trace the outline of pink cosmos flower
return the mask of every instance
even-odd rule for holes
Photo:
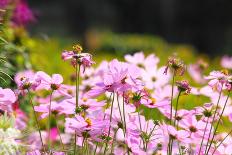
[[[106,105],[106,102],[105,101],[101,101],[99,102],[95,99],[80,98],[78,103],[79,107],[80,112],[84,111],[87,112],[92,112],[102,109],[102,107]],[[68,115],[71,114],[75,114],[76,106],[76,99],[74,98],[70,98],[72,99],[66,99],[60,102],[62,103],[58,104],[63,108],[60,111],[60,112]]]
[[[103,82],[96,83],[96,86],[91,89],[87,94],[87,96],[95,97],[100,95],[106,92],[116,92],[120,93],[124,92],[128,90],[137,90],[142,88],[138,86],[140,86],[142,85],[139,79],[138,79],[140,75],[139,69],[135,66],[120,62],[118,60],[114,59],[108,64],[109,70],[104,74],[103,81]]]
[[[232,69],[232,57],[228,56],[223,56],[221,60],[221,66],[224,68],[228,69]]]
[[[45,118],[49,116],[49,109],[50,103],[45,103],[47,104],[41,104],[38,106],[36,106],[34,107],[36,112],[42,113],[40,117],[41,119]],[[63,109],[60,103],[53,101],[51,103],[51,111],[55,113],[58,113],[59,114],[62,109],[63,111]]]
[[[90,137],[95,140],[99,141],[101,135],[105,134],[105,132],[109,127],[108,121],[100,119],[88,117],[84,118],[81,116],[77,115],[73,118],[66,118],[65,126],[71,130],[76,131],[77,135],[80,137],[86,136],[90,138]]]
[[[35,90],[37,87],[38,86],[40,85],[41,80],[36,77],[34,72],[31,70],[25,70],[27,71],[19,72],[17,73],[14,79],[17,85],[19,90],[22,91],[29,89]]]
[[[206,81],[203,76],[203,72],[208,66],[208,65],[204,60],[200,59],[194,64],[190,64],[188,67],[188,71],[190,75],[194,80],[196,82],[202,84],[204,84]]]
[[[68,94],[66,86],[62,84],[63,80],[63,77],[59,74],[54,74],[50,77],[49,75],[42,71],[38,71],[35,75],[37,80],[40,80],[41,82],[39,86],[38,85],[37,89],[43,89],[56,91],[60,93],[60,94],[68,97],[72,97],[70,96],[72,95]]]
[[[134,64],[141,68],[149,70],[154,68],[155,67],[156,67],[159,62],[159,58],[154,55],[155,54],[150,54],[149,56],[145,58],[144,53],[142,52],[138,52],[136,53],[132,56],[133,55],[125,55],[125,60],[130,63],[133,64]]]
[[[142,79],[143,79],[145,83],[145,87],[149,89],[159,88],[167,84],[168,84],[168,83],[170,79],[170,74],[166,75],[163,74],[164,69],[165,67],[158,68],[156,69],[155,67],[149,70],[142,70],[142,76],[143,74]]]
[[[11,112],[12,110],[12,104],[15,103],[16,99],[15,93],[10,89],[6,88],[7,89],[4,89],[0,87],[0,108],[1,110]]]
[[[160,126],[161,132],[163,134],[160,134],[160,138],[159,140],[162,145],[161,152],[166,153],[168,145],[169,139],[170,138],[172,138],[174,140],[173,143],[173,153],[177,153],[179,152],[177,144],[178,141],[181,144],[179,145],[184,144],[190,144],[191,142],[191,140],[190,140],[188,132],[184,130],[176,130],[173,126],[167,125],[164,123],[163,122]]]
[[[160,101],[156,101],[156,99],[154,98],[150,98],[146,99],[142,99],[141,103],[147,107],[150,108],[155,108],[164,107],[168,105],[170,105],[170,101],[166,99],[167,100]]]
[[[205,77],[205,79],[210,80],[208,84],[212,89],[220,91],[223,87],[224,85],[227,81],[227,75],[224,73],[220,71],[213,71],[209,73],[211,74],[210,75]]]
[[[188,115],[190,116],[186,118],[181,120],[179,123],[180,128],[181,127],[188,132],[188,135],[193,139],[191,140],[195,140],[195,142],[196,142],[202,139],[203,135],[204,135],[204,131],[205,131],[205,135],[204,137],[207,138],[209,134],[209,132],[211,125],[209,124],[207,125],[206,132],[205,130],[206,124],[206,122],[200,121],[202,120],[197,121],[196,116],[192,115]]]

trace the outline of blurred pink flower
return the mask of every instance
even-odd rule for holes
[[[221,66],[224,68],[228,69],[232,69],[232,57],[230,56],[223,56],[221,60]]]
[[[0,109],[4,111],[11,112],[12,110],[12,104],[15,103],[16,99],[15,93],[10,89],[6,88],[7,89],[4,89],[0,87]]]

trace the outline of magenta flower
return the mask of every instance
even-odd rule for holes
[[[0,3],[0,9],[4,9],[9,3],[9,0],[1,0]]]
[[[28,24],[29,23],[36,20],[35,19],[35,18],[27,3],[24,0],[20,0],[18,4],[16,6],[15,11],[14,9],[12,20],[14,23],[15,24],[19,26],[23,26]]]

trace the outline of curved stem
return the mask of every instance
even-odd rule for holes
[[[217,122],[216,127],[213,133],[213,136],[208,148],[207,153],[207,155],[213,142],[214,138],[216,134],[217,128],[218,130],[219,123],[221,119],[224,112],[225,108],[227,104],[228,99],[229,99],[230,94],[230,90],[228,94],[225,102],[221,113]]]
[[[37,128],[39,133],[40,139],[44,152],[45,152],[45,148],[42,138],[42,136],[39,123],[37,118],[33,103],[32,102],[32,98],[30,94],[30,91],[28,90],[29,97],[30,103],[31,107],[32,106],[34,118],[36,123]]]

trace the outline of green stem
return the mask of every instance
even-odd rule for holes
[[[125,110],[125,106],[124,95],[124,91],[123,94],[123,116],[124,122],[124,126],[125,130],[124,128],[126,134],[127,127],[126,126],[126,121]]]
[[[98,141],[97,143],[94,151],[94,155],[96,155],[97,148],[98,146]]]
[[[63,141],[62,142],[61,133],[57,121],[56,121],[56,126],[58,131],[58,135],[59,135],[60,143],[61,143],[62,147],[63,150],[65,150],[64,146]],[[56,119],[55,119],[56,120]]]
[[[50,127],[51,121],[51,108],[52,98],[53,90],[50,95],[49,108],[49,114],[48,127],[48,148],[49,152],[51,148],[51,142],[50,135],[50,131],[51,125]]]
[[[107,137],[108,138],[109,138],[110,133],[111,129],[112,116],[113,112],[114,96],[115,95],[113,92],[113,97],[111,106],[110,119],[110,123],[108,132]],[[108,148],[108,139],[106,140],[106,145],[104,151],[104,155],[106,154],[107,146]]]
[[[111,147],[111,153],[109,154],[112,154],[114,149],[114,140],[115,142],[117,132],[119,128],[117,128],[114,135]]]
[[[28,90],[29,97],[30,103],[31,107],[32,106],[34,118],[36,123],[37,128],[39,133],[40,139],[44,152],[46,152],[45,149],[44,142],[43,144],[42,136],[39,123],[37,118],[33,103],[32,102],[32,98],[30,94],[30,91]]]
[[[202,147],[205,135],[206,131],[209,121],[210,116],[209,118],[208,116],[207,121],[204,131],[203,135],[200,146],[200,151],[199,149],[198,155],[200,155],[200,154]]]
[[[224,112],[225,108],[227,104],[227,102],[229,98],[230,94],[230,90],[229,92],[225,102],[221,113],[217,122],[216,127],[213,133],[213,136],[208,148],[207,155],[213,142],[214,138],[216,134],[217,128],[218,130],[219,123],[221,119]]]
[[[123,126],[122,125],[124,136],[125,139],[125,135],[124,124],[126,123],[124,123],[122,115],[120,106],[119,101],[119,95],[117,93],[117,101],[120,115],[121,122]]]
[[[123,114],[124,124],[125,136],[127,131],[126,121],[125,108],[125,104],[124,91],[123,93]],[[130,155],[130,152],[128,146],[127,147],[127,151],[128,155]],[[125,138],[125,142],[126,144],[126,140]]]
[[[210,140],[211,132],[213,127],[213,123],[215,120],[216,114],[219,106],[219,102],[222,94],[222,87],[221,90],[220,90],[218,99],[215,111],[213,116],[212,125],[211,124],[209,135],[207,140],[206,147],[204,154],[206,154],[208,146]]]
[[[170,125],[172,125],[172,111],[173,103],[174,89],[175,75],[175,69],[173,75],[172,79],[172,83],[171,98],[170,113]],[[170,151],[170,144],[171,140],[170,142],[170,137],[169,135],[169,140],[167,150],[167,154],[172,153],[168,151]]]
[[[177,100],[175,108],[174,122],[174,128],[176,124],[176,122],[177,112],[179,100],[181,93],[181,91],[179,91],[177,98]]]
[[[80,66],[81,66],[78,62],[78,60],[76,60],[76,65],[77,63],[76,69],[76,73],[75,71],[76,75],[76,108],[78,108],[79,96],[79,92],[80,78]],[[75,130],[74,145],[74,155],[76,155],[77,149],[76,143],[77,141],[77,134]]]

